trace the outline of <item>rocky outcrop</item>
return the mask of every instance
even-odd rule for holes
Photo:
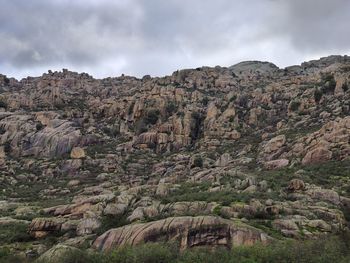
[[[152,78],[148,75],[141,79],[125,76],[101,79],[95,79],[85,73],[76,73],[65,70],[17,80],[0,75],[0,190],[1,196],[0,211],[7,216],[0,220],[4,224],[26,226],[29,222],[13,218],[34,218],[28,228],[30,235],[36,239],[31,244],[47,243],[41,237],[59,234],[58,241],[66,244],[83,246],[110,223],[126,226],[108,231],[95,241],[95,247],[106,250],[126,244],[132,245],[150,241],[178,241],[182,248],[206,245],[231,247],[237,244],[249,244],[269,240],[266,235],[247,225],[255,225],[261,229],[270,228],[286,237],[301,238],[315,238],[324,233],[335,232],[347,229],[345,217],[349,212],[350,202],[348,194],[350,185],[346,172],[349,168],[350,142],[350,71],[350,57],[329,57],[280,70],[272,63],[251,61],[240,63],[229,68],[221,67],[180,70],[169,76]]]
[[[65,222],[65,220],[57,218],[37,218],[32,220],[31,224],[29,226],[29,234],[35,238],[41,238],[46,236],[51,233],[56,233],[60,231],[63,223]]]
[[[80,147],[74,147],[71,151],[70,155],[72,159],[80,159],[85,157],[85,153],[84,149],[83,149]]]
[[[302,162],[302,164],[306,165],[311,164],[316,164],[325,162],[331,159],[333,153],[324,147],[318,147],[320,148],[315,148],[315,149],[308,152],[307,153],[303,159]]]
[[[267,243],[270,239],[268,235],[256,229],[216,217],[208,216],[202,217],[176,217],[148,223],[129,225],[115,229],[111,229],[96,239],[93,244],[93,248],[106,251],[125,245],[136,245],[145,242],[170,241],[174,241],[178,240],[182,249],[199,246],[224,246],[228,247],[242,245],[251,245],[257,242]]]

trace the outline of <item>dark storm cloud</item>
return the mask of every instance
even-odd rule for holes
[[[144,74],[161,75],[170,73],[179,68],[207,65],[230,65],[241,60],[252,59],[269,60],[281,66],[297,63],[322,55],[349,52],[350,29],[349,24],[350,1],[343,0],[178,0],[39,0],[0,0],[0,72],[19,77],[29,74],[38,74],[49,69],[58,69],[65,67],[79,71],[86,71],[96,76],[118,75],[124,73],[140,76]]]
[[[279,22],[277,21],[271,28],[277,30],[271,33],[274,34],[281,34],[285,37],[291,39],[293,45],[298,49],[309,51],[316,50],[324,52],[332,50],[350,50],[349,40],[350,42],[350,1],[346,0],[293,0],[285,1],[281,0],[277,2],[276,8],[280,10],[281,14]]]

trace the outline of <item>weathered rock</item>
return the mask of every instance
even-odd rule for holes
[[[71,151],[70,155],[72,159],[80,159],[85,157],[85,153],[84,149],[83,149],[79,147],[74,147]]]
[[[322,163],[331,159],[332,155],[332,152],[327,149],[323,147],[318,147],[320,148],[317,148],[308,152],[303,159],[302,162],[303,165],[313,164]]]
[[[311,196],[311,198],[319,200],[327,201],[336,205],[339,205],[340,203],[340,197],[338,193],[332,190],[327,189],[315,188],[307,191],[307,194]]]
[[[121,215],[125,213],[128,207],[128,205],[123,203],[113,204],[115,203],[109,203],[105,208],[103,213],[106,215]]]
[[[269,141],[268,141],[264,147],[264,152],[266,153],[270,153],[276,151],[286,143],[286,139],[285,135],[280,135],[278,136],[273,138]]]
[[[179,240],[182,249],[198,246],[203,246],[207,245],[216,246],[224,246],[228,247],[242,245],[251,245],[257,242],[267,243],[270,239],[266,234],[256,229],[240,224],[236,224],[231,221],[211,216],[205,216],[203,217],[175,217],[148,223],[130,225],[110,230],[105,233],[96,239],[92,246],[96,249],[107,251],[125,245],[136,245],[143,242],[170,241]]]
[[[77,235],[86,235],[91,234],[97,229],[101,226],[101,224],[100,220],[96,217],[88,217],[90,218],[85,218],[81,220],[77,227],[76,231]]]
[[[292,192],[305,190],[305,184],[302,180],[298,179],[292,179],[289,183],[287,190],[292,191]]]
[[[279,160],[274,160],[265,162],[264,164],[266,169],[272,170],[277,169],[279,169],[285,167],[289,165],[289,160],[287,159],[277,159]]]
[[[33,219],[30,225],[28,230],[30,235],[34,237],[35,238],[41,238],[46,236],[51,233],[58,232],[62,229],[61,228],[62,224],[66,221],[64,219],[56,218],[37,218]]]

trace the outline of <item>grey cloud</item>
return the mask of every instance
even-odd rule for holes
[[[276,7],[281,13],[280,19],[273,22],[274,24],[268,29],[272,30],[271,34],[280,34],[287,38],[289,38],[295,48],[300,50],[311,51],[326,51],[330,52],[338,50],[349,50],[350,32],[350,1],[346,0],[286,0],[287,1],[280,0],[276,2]]]
[[[220,0],[213,1],[209,0],[81,0],[70,1],[66,0],[0,0],[0,72],[22,77],[28,74],[39,74],[44,70],[65,67],[79,71],[86,71],[98,77],[124,73],[139,76],[146,74],[159,75],[168,74],[179,68],[221,64],[228,66],[241,60],[250,59],[268,60],[284,66],[326,53],[341,53],[350,51],[348,44],[350,36],[349,20],[350,2],[346,0]]]

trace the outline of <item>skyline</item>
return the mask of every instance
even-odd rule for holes
[[[37,76],[49,70],[55,71],[64,68],[74,71],[88,73],[96,78],[125,74],[140,77],[144,75],[159,76],[168,75],[179,69],[218,65],[227,67],[246,60],[268,61],[282,68],[329,55],[343,55],[350,54],[349,42],[350,38],[349,18],[350,2],[345,0],[328,1],[324,0],[257,0],[239,1],[219,0],[214,2],[207,0],[170,0],[166,1],[156,0],[128,0],[120,1],[100,0],[78,1],[56,0],[47,1],[39,0],[28,1],[20,0],[0,0],[1,7],[0,14],[0,73],[19,79],[28,76]]]

